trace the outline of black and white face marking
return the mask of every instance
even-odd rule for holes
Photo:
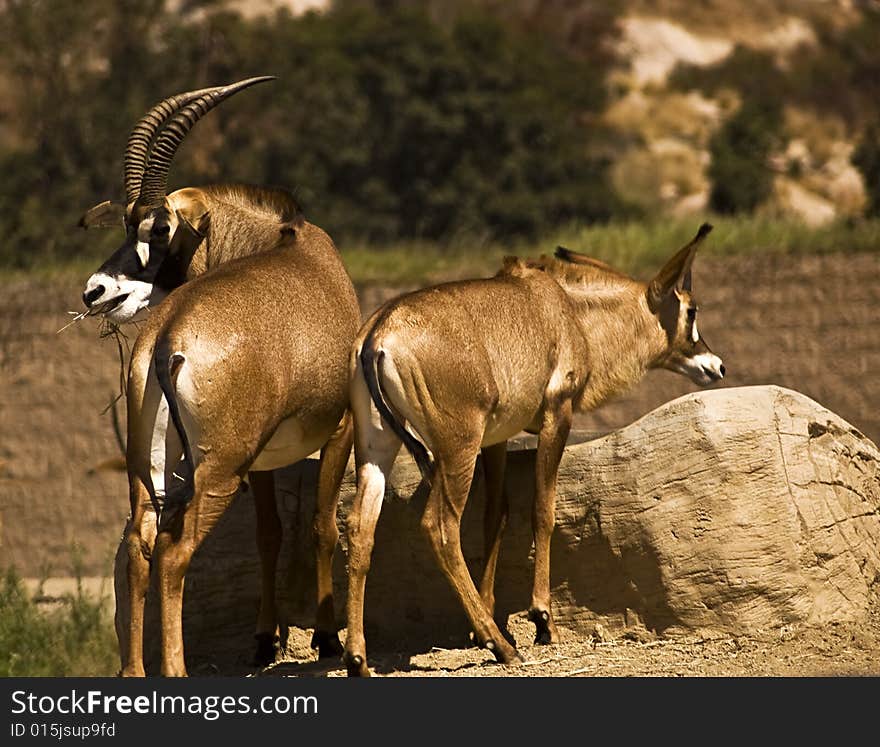
[[[668,369],[686,376],[699,386],[706,386],[722,379],[725,374],[725,368],[720,357],[714,354],[699,334],[696,321],[697,306],[689,302],[684,304],[686,317],[684,323],[685,339],[672,350],[664,365]]]
[[[122,323],[133,320],[138,313],[150,305],[158,303],[172,289],[159,287],[155,281],[163,262],[167,255],[173,232],[169,212],[162,207],[149,212],[137,226],[127,225],[127,234],[125,242],[87,281],[82,299],[91,314],[101,314],[115,323]]]
[[[137,229],[136,251],[142,267],[145,268],[149,265],[151,232],[156,220],[155,215],[150,215],[140,223]]]
[[[690,331],[689,336],[692,342],[696,345],[700,340],[696,318],[697,307],[691,305],[687,310],[687,318]]]

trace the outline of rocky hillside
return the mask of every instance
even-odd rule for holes
[[[614,185],[625,196],[648,208],[663,208],[680,214],[705,210],[711,187],[707,173],[710,139],[741,104],[741,91],[722,86],[713,97],[670,82],[677,67],[717,68],[742,49],[765,53],[784,76],[799,55],[822,55],[821,31],[858,23],[862,15],[850,0],[828,0],[814,3],[770,2],[735,3],[630,2],[621,20],[619,48],[625,64],[611,82],[618,95],[605,114],[608,124],[629,137],[629,144],[614,165]],[[863,179],[850,161],[857,133],[835,112],[818,112],[793,102],[784,102],[781,137],[765,165],[774,173],[772,192],[761,208],[799,217],[816,226],[838,217],[859,215],[866,201]]]

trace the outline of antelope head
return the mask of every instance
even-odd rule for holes
[[[725,376],[725,368],[719,356],[714,354],[698,330],[697,321],[698,305],[693,293],[691,266],[697,249],[704,238],[712,230],[712,226],[706,223],[701,226],[693,240],[672,257],[648,285],[646,294],[648,307],[655,316],[668,342],[666,350],[654,363],[655,367],[661,367],[687,376],[697,385],[704,386],[720,380]]]
[[[124,158],[125,206],[104,202],[87,211],[79,223],[84,227],[124,226],[125,238],[121,245],[87,281],[82,299],[91,314],[100,314],[117,323],[129,321],[144,308],[159,301],[185,279],[186,268],[195,250],[205,237],[210,217],[207,204],[199,189],[187,188],[167,195],[167,178],[174,155],[186,135],[199,119],[223,100],[252,85],[274,79],[271,75],[244,80],[227,86],[202,89],[169,97],[155,106],[135,125],[129,137]]]

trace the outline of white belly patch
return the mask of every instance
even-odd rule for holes
[[[320,449],[330,434],[320,433],[306,434],[300,422],[294,418],[289,418],[281,422],[268,442],[257,456],[251,468],[255,470],[268,470],[280,468],[294,463],[309,456]]]

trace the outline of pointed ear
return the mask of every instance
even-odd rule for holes
[[[556,249],[554,255],[556,258],[569,263],[577,263],[586,256],[559,245]]]
[[[691,269],[696,252],[703,239],[710,233],[713,227],[707,223],[703,223],[700,227],[694,239],[672,257],[649,284],[648,289],[648,301],[652,310],[656,309],[670,292],[684,290],[690,292],[692,288]]]
[[[561,246],[558,246],[554,254],[556,258],[566,263],[578,265],[587,266],[607,272],[622,276],[623,274],[606,263],[585,254],[574,251]]]
[[[179,211],[175,211],[179,222],[178,227],[178,231],[184,230],[188,236],[199,242],[205,237],[209,224],[210,216],[207,211],[203,213],[193,221],[186,213]]]
[[[84,228],[97,228],[120,227],[123,225],[125,214],[125,206],[107,200],[91,208],[84,213],[78,222],[78,226]]]
[[[169,198],[179,222],[179,229],[183,229],[189,237],[201,241],[207,233],[209,218],[208,206],[201,190],[194,188],[188,188],[177,192]]]
[[[562,246],[557,246],[554,255],[557,259],[567,263],[574,264],[609,267],[602,262],[582,253],[574,251]]]

